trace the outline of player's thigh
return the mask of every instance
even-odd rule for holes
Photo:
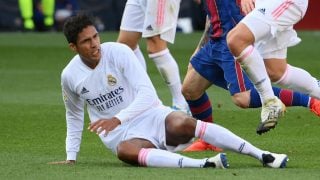
[[[135,50],[141,37],[141,33],[139,32],[130,31],[120,30],[119,35],[117,41],[117,42],[122,43],[128,45],[131,49]]]
[[[221,46],[223,50],[224,49],[228,49],[226,45],[221,45],[220,42],[208,42],[194,55],[190,61],[190,63],[195,71],[202,77],[212,84],[222,87],[226,89],[227,85],[227,84],[224,78],[224,74],[223,70],[220,66],[220,63],[223,59],[221,52]],[[206,88],[210,85],[206,84],[203,84],[205,85],[201,88]]]
[[[165,121],[166,139],[166,144],[170,146],[177,146],[181,144],[185,144],[189,142],[194,136],[196,125],[196,121],[193,117],[189,116],[185,113],[180,111],[174,111],[167,116]]]
[[[192,64],[189,64],[187,73],[184,79],[182,86],[182,92],[186,99],[189,100],[194,100],[199,98],[205,91],[207,89],[211,86],[211,82],[206,79],[202,76],[193,68]]]

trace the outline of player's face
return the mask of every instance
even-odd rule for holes
[[[76,44],[74,48],[75,48],[75,50],[80,56],[84,62],[86,64],[90,67],[93,68],[97,65],[101,57],[100,37],[95,27],[93,26],[89,26],[85,28],[78,35],[78,39]]]

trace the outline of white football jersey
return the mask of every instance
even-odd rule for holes
[[[66,109],[67,131],[66,148],[68,160],[75,160],[80,147],[84,118],[84,107],[86,105],[89,116],[91,122],[104,118],[118,117],[122,124],[138,116],[152,107],[158,106],[162,104],[158,97],[150,79],[131,49],[125,45],[117,43],[110,42],[101,44],[101,58],[98,65],[93,70],[83,63],[79,55],[75,56],[64,69],[61,76],[61,81],[64,101]]]

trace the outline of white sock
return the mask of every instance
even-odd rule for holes
[[[166,49],[157,53],[149,54],[149,57],[153,59],[154,62],[162,77],[168,86],[170,90],[173,100],[173,104],[178,106],[183,107],[187,104],[182,94],[181,89],[182,88],[178,66],[176,62],[170,53],[168,49]]]
[[[197,137],[207,142],[208,143],[216,146],[226,150],[229,150],[243,154],[245,154],[261,160],[262,156],[262,155],[265,151],[262,150],[254,146],[250,143],[236,135],[227,129],[223,127],[216,124],[204,122],[199,120],[197,122],[195,133],[195,137]]]
[[[138,45],[137,48],[133,50],[134,53],[145,70],[147,69],[145,59],[142,53],[140,48],[139,47]]]
[[[171,167],[176,168],[195,167],[199,167],[197,168],[203,167],[207,159],[195,159],[184,156],[179,154],[164,150],[151,148],[147,149],[146,148],[142,148],[139,153],[138,158],[138,162],[141,166],[158,167]]]
[[[302,92],[316,98],[320,99],[320,88],[317,79],[311,76],[308,72],[303,69],[292,66],[288,64],[287,67],[286,71],[282,77],[276,82],[274,83],[280,85],[285,86],[296,91]]]
[[[262,103],[267,99],[273,98],[275,96],[272,87],[271,82],[266,70],[263,59],[257,50],[251,45],[246,48],[241,53],[236,59],[242,59],[242,63],[241,61],[240,63],[250,79],[252,81],[260,96]]]

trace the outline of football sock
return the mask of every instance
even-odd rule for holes
[[[45,17],[44,20],[44,24],[47,26],[52,26],[54,24],[54,20],[55,4],[55,0],[43,0],[41,1],[42,5],[42,9]]]
[[[274,94],[272,90],[271,82],[266,71],[266,70],[263,59],[257,50],[251,45],[250,45],[241,52],[241,54],[235,59],[243,59],[240,63],[243,69],[247,74],[249,78],[253,83],[258,91],[262,102],[265,102],[265,100],[269,99],[274,97]]]
[[[158,167],[168,167],[175,168],[196,167],[202,167],[205,163],[207,159],[195,159],[184,156],[179,154],[164,150],[151,148],[145,149],[147,148],[142,148],[139,153],[138,158],[138,162],[141,166]]]
[[[282,77],[276,82],[275,83],[280,85],[285,86],[296,91],[302,92],[316,98],[320,99],[320,88],[317,79],[313,77],[306,71],[300,68],[295,67],[288,64],[287,67],[286,71]]]
[[[142,53],[140,48],[139,47],[138,45],[137,48],[133,50],[134,53],[138,59],[140,63],[146,71],[146,68],[147,70],[145,59]]]
[[[18,3],[19,3],[19,7],[21,15],[24,21],[24,28],[30,30],[34,29],[35,26],[32,18],[33,16],[33,1],[31,0],[19,0]]]
[[[149,57],[154,61],[156,66],[162,77],[168,86],[170,90],[172,97],[173,105],[175,105],[179,107],[185,107],[187,106],[186,99],[185,101],[183,94],[182,96],[181,89],[182,87],[180,78],[178,65],[172,56],[169,51],[169,49],[166,49],[159,52],[151,54],[149,54]]]
[[[310,97],[307,95],[302,93],[291,91],[293,90],[282,89],[277,87],[273,87],[274,94],[287,106],[298,106],[309,107],[309,105]],[[259,95],[255,88],[252,88],[250,94],[250,103],[249,108],[254,108],[261,107],[261,103]]]
[[[198,120],[197,123],[195,133],[195,137],[202,139],[210,144],[214,144],[216,146],[225,150],[229,150],[243,154],[245,154],[251,156],[260,160],[262,155],[264,151],[254,146],[245,140],[234,134],[230,131],[227,129],[223,127],[213,123],[209,123]]]
[[[196,100],[187,100],[187,102],[188,104],[193,117],[202,121],[213,123],[212,106],[210,100],[206,92],[198,99]],[[260,102],[260,99],[259,100]]]

